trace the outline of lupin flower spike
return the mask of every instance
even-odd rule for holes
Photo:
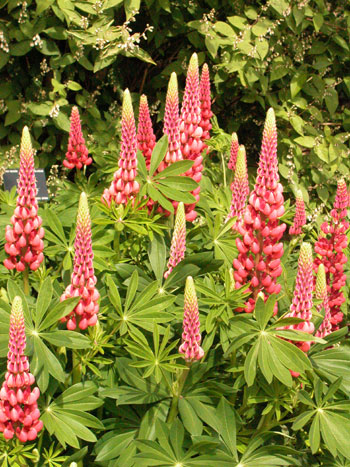
[[[249,186],[247,168],[246,156],[245,147],[241,145],[238,151],[237,161],[235,173],[234,180],[231,186],[232,193],[231,208],[229,216],[228,214],[228,219],[230,218],[237,217],[237,221],[232,228],[235,230],[238,224],[242,220],[246,204],[248,193],[249,195]]]
[[[318,240],[315,244],[315,252],[319,255],[314,262],[314,269],[317,271],[321,263],[325,268],[330,311],[331,317],[332,331],[339,329],[339,324],[343,319],[343,314],[341,311],[341,305],[346,301],[342,289],[346,282],[346,276],[344,272],[344,266],[347,261],[347,257],[344,252],[348,244],[346,232],[349,227],[349,223],[346,219],[347,213],[347,189],[345,181],[341,178],[338,182],[337,192],[331,215],[330,222],[324,222],[321,226],[321,233]]]
[[[317,307],[317,311],[320,313],[324,308],[324,317],[323,321],[320,326],[315,335],[318,337],[322,338],[328,335],[332,332],[331,316],[328,297],[326,278],[325,268],[323,264],[320,264],[318,268],[316,281],[315,292],[315,298],[323,301]]]
[[[167,270],[164,274],[164,278],[167,279],[167,278],[175,267],[181,262],[185,255],[186,245],[186,221],[185,216],[184,205],[181,201],[178,205],[175,221],[175,225],[173,234],[171,242],[170,257],[167,266]]]
[[[312,315],[311,311],[313,303],[312,295],[313,291],[313,269],[312,248],[309,243],[304,242],[301,246],[298,264],[298,268],[293,298],[289,313],[285,316],[288,317],[299,318],[304,320],[304,322],[287,326],[286,329],[292,329],[305,332],[311,334],[314,332],[314,326],[311,321]],[[312,342],[294,342],[302,351],[307,352],[310,348]]]
[[[42,220],[38,213],[38,205],[36,199],[37,191],[34,167],[34,159],[30,136],[28,127],[24,127],[22,134],[20,153],[20,165],[17,191],[18,195],[14,214],[10,220],[12,225],[7,225],[5,231],[5,250],[9,257],[4,260],[4,266],[8,269],[15,269],[18,271],[24,271],[27,264],[32,271],[38,269],[44,258],[43,251],[44,245],[43,240],[44,234],[44,230],[41,226]]]
[[[199,183],[202,177],[203,166],[201,153],[204,147],[202,139],[203,131],[200,125],[201,119],[201,112],[199,86],[198,58],[196,52],[191,57],[187,73],[186,84],[182,105],[181,113],[180,134],[181,148],[183,159],[194,160],[194,165],[184,174]],[[185,206],[186,216],[186,220],[192,222],[197,216],[197,212],[194,210],[196,202]],[[192,192],[198,203],[199,198],[200,186]]]
[[[92,158],[88,156],[88,150],[85,144],[85,140],[82,133],[80,117],[78,108],[74,106],[71,111],[70,124],[70,130],[68,144],[68,149],[65,156],[67,158],[63,161],[63,165],[69,169],[73,169],[75,167],[79,169],[92,163]]]
[[[183,354],[186,361],[191,363],[195,360],[200,360],[204,355],[204,350],[200,346],[201,340],[199,316],[199,312],[197,298],[193,278],[189,276],[186,281],[184,297],[184,313],[183,324],[182,343],[178,351]]]
[[[139,119],[137,136],[138,144],[138,149],[142,152],[145,159],[147,169],[149,169],[152,152],[155,145],[156,138],[153,131],[152,123],[149,111],[148,103],[146,95],[141,95],[140,99],[139,114]]]
[[[208,65],[204,62],[202,69],[200,84],[200,94],[201,114],[201,118],[200,125],[203,131],[202,138],[203,143],[205,149],[207,146],[204,141],[210,139],[210,131],[212,127],[210,120],[213,115],[211,109],[210,86],[210,77]]]
[[[163,133],[168,135],[168,150],[165,157],[165,167],[183,159],[180,146],[180,131],[179,127],[180,123],[179,114],[178,89],[177,74],[173,72],[170,78],[166,98]]]
[[[253,295],[248,300],[244,309],[239,311],[253,312],[255,305],[255,300],[259,292],[263,292],[266,300],[271,294],[280,292],[281,285],[276,282],[282,271],[280,260],[283,254],[283,244],[280,240],[286,228],[286,224],[279,224],[279,218],[284,214],[283,195],[283,188],[279,181],[277,153],[277,134],[274,111],[271,107],[267,113],[263,134],[263,138],[256,181],[254,189],[250,195],[248,205],[244,212],[243,221],[237,225],[237,229],[241,237],[236,238],[236,243],[239,253],[238,257],[233,263],[235,270],[236,289],[249,283],[248,291]]]
[[[235,171],[236,165],[237,156],[238,152],[239,144],[238,137],[236,133],[232,133],[231,142],[230,154],[230,158],[228,164],[228,168],[233,171]]]
[[[61,297],[60,301],[73,297],[80,297],[80,301],[71,313],[67,316],[61,319],[62,322],[67,322],[67,329],[72,330],[76,329],[77,323],[80,329],[84,330],[89,326],[93,326],[97,323],[99,307],[98,301],[100,296],[95,286],[97,280],[94,274],[92,245],[91,234],[91,224],[87,198],[83,191],[80,197],[77,217],[75,246],[75,253],[73,267],[73,272],[71,276],[71,283],[66,289]]]
[[[292,235],[298,235],[302,233],[302,228],[306,223],[306,219],[305,206],[302,193],[299,189],[296,194],[296,209],[293,224],[290,228],[289,230],[289,234]]]
[[[119,163],[118,161],[119,168],[114,174],[114,178],[109,189],[105,189],[101,200],[109,205],[113,199],[116,204],[126,204],[129,199],[133,199],[139,190],[139,183],[135,180],[137,173],[137,141],[134,116],[130,93],[128,89],[125,89],[123,99],[122,120],[121,149]]]
[[[20,442],[35,441],[39,431],[43,428],[43,422],[39,420],[40,414],[37,404],[37,400],[40,394],[38,387],[30,388],[35,382],[35,378],[29,371],[29,364],[28,359],[24,352],[26,345],[25,326],[21,298],[17,296],[13,301],[10,318],[9,347],[9,351],[7,357],[7,371],[5,375],[5,380],[0,391],[0,430],[6,439],[11,439],[16,435]]]

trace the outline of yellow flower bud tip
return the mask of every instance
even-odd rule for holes
[[[192,276],[188,276],[186,280],[185,289],[185,295],[184,293],[185,298],[185,302],[189,302],[189,303],[193,304],[197,302],[197,298],[196,293],[194,282]]]
[[[188,73],[189,75],[194,74],[198,74],[198,57],[196,53],[193,53],[193,54],[191,57],[188,68]]]
[[[246,153],[244,145],[240,145],[238,150],[237,157],[235,175],[235,179],[236,177],[240,180],[245,180],[247,177],[246,157]]]
[[[323,299],[325,294],[327,293],[326,274],[324,265],[321,263],[318,268],[316,280],[316,284],[315,288],[316,298],[319,299]]]
[[[168,86],[167,97],[167,98],[174,99],[174,97],[176,97],[178,93],[178,86],[177,75],[174,71],[171,75]]]
[[[312,256],[312,247],[310,243],[305,242],[303,243],[302,243],[300,251],[299,260],[300,265],[304,266],[312,264],[313,261]]]
[[[276,131],[276,125],[275,114],[273,108],[269,108],[267,113],[265,122],[264,131],[268,133],[268,135]]]
[[[296,199],[304,200],[303,199],[303,195],[301,190],[299,188],[296,192],[296,196],[295,194]]]
[[[148,106],[148,102],[147,97],[145,94],[142,94],[140,98],[140,107],[143,106]]]
[[[33,153],[30,134],[27,126],[25,126],[22,131],[21,145],[20,149],[20,153],[21,157],[23,157],[27,159],[31,157],[32,157]]]
[[[85,192],[82,192],[80,196],[78,209],[77,220],[77,224],[83,225],[87,226],[90,222],[90,217],[87,196]]]
[[[130,93],[128,89],[125,89],[123,96],[122,116],[123,121],[124,120],[128,120],[133,119],[134,114],[133,113],[133,108]]]
[[[232,133],[231,142],[238,142],[238,137],[236,132],[234,132]]]
[[[13,301],[11,310],[11,314],[10,318],[12,322],[17,323],[18,323],[23,320],[23,312],[22,299],[18,296],[16,296]]]

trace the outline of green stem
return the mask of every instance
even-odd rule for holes
[[[177,415],[178,411],[178,402],[181,396],[181,393],[187,377],[190,369],[189,363],[188,365],[187,363],[188,367],[183,370],[179,376],[178,380],[175,382],[174,387],[174,393],[169,413],[167,421],[167,423],[171,424],[173,422]]]
[[[72,379],[73,385],[78,383],[81,382],[81,365],[79,357],[79,355],[73,349],[72,354]]]
[[[29,289],[30,291],[29,284],[29,271],[27,266],[26,266],[23,272],[23,283],[24,293],[25,295],[29,295]]]
[[[43,432],[42,432],[38,442],[37,448],[39,455],[39,457],[36,463],[35,462],[35,467],[39,465],[40,460],[41,456],[41,450],[43,439]]]
[[[116,231],[113,244],[113,247],[115,251],[117,256],[117,260],[119,260],[120,256],[120,231]]]
[[[221,153],[222,164],[223,172],[224,187],[225,189],[227,185],[226,178],[226,164],[223,153]]]
[[[269,410],[271,411],[267,414],[262,416],[258,425],[257,429],[257,433],[260,433],[266,431],[270,428],[271,420],[273,416],[273,410]]]

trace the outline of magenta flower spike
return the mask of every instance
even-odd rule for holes
[[[270,294],[278,294],[281,289],[281,285],[277,283],[277,278],[282,274],[282,267],[279,261],[283,254],[283,244],[280,240],[286,228],[286,223],[279,224],[279,218],[284,214],[284,207],[283,188],[279,181],[277,153],[277,134],[274,111],[271,107],[267,113],[263,134],[263,138],[256,181],[254,189],[250,195],[248,205],[244,212],[243,221],[237,225],[237,229],[241,237],[236,238],[236,243],[239,253],[238,258],[233,261],[235,283],[236,288],[249,284],[248,290],[253,294],[248,300],[244,309],[239,311],[253,312],[255,305],[255,301],[258,293],[262,292],[266,300]]]
[[[330,311],[326,279],[326,274],[324,265],[320,264],[318,268],[316,280],[315,293],[315,298],[323,301],[317,306],[317,310],[320,314],[323,308],[325,315],[323,321],[320,326],[315,335],[318,337],[322,338],[330,334],[332,331],[331,315]]]
[[[247,168],[246,155],[245,148],[242,144],[239,148],[238,153],[235,173],[234,180],[231,186],[232,193],[231,208],[229,216],[228,214],[228,219],[230,218],[237,217],[237,221],[232,227],[235,231],[238,225],[242,220],[246,204],[247,198],[249,194],[249,186]]]
[[[7,357],[7,371],[5,375],[5,380],[0,391],[0,430],[6,439],[11,439],[16,435],[20,442],[32,441],[36,439],[38,433],[43,427],[43,422],[39,420],[40,414],[37,404],[37,400],[40,394],[39,387],[30,388],[35,382],[35,378],[29,371],[29,365],[28,358],[24,353],[26,345],[25,326],[21,298],[17,296],[13,301],[10,318],[9,345],[9,349]]]
[[[298,263],[298,268],[295,287],[290,312],[285,316],[303,319],[304,322],[287,326],[286,329],[293,329],[311,334],[314,332],[314,326],[311,321],[312,315],[311,311],[313,303],[312,295],[313,291],[313,269],[312,248],[310,244],[304,242],[301,247]],[[302,351],[307,352],[310,348],[312,342],[297,342],[295,343]]]
[[[314,262],[314,268],[317,272],[320,264],[324,265],[326,273],[327,290],[328,292],[331,317],[332,331],[339,329],[339,324],[343,319],[343,314],[341,311],[341,306],[345,301],[345,297],[342,289],[346,283],[346,275],[344,272],[344,266],[347,261],[347,257],[345,253],[348,243],[346,232],[349,227],[349,223],[346,219],[347,215],[347,189],[345,181],[342,178],[338,183],[337,191],[335,200],[331,214],[330,222],[324,222],[321,226],[321,233],[315,245],[315,251],[318,255]]]
[[[184,174],[190,177],[194,180],[199,183],[202,177],[202,173],[203,167],[202,163],[203,159],[201,155],[204,145],[202,139],[203,131],[200,125],[201,119],[201,112],[199,84],[198,58],[196,52],[191,57],[187,73],[186,84],[182,105],[180,121],[180,133],[181,151],[184,159],[195,161],[191,169]],[[196,202],[185,206],[186,220],[192,222],[197,216],[197,212],[194,210]],[[192,192],[197,202],[199,201],[200,186]]]
[[[292,235],[300,235],[302,232],[302,228],[306,223],[306,219],[305,206],[302,193],[299,189],[296,194],[296,208],[294,220],[292,225],[289,230],[289,234]]]
[[[201,118],[200,125],[203,131],[202,136],[202,140],[204,145],[203,149],[208,146],[203,142],[210,139],[210,131],[212,127],[210,120],[213,115],[211,109],[210,86],[210,76],[208,64],[204,63],[202,69],[200,84],[200,94],[201,114]]]
[[[18,271],[24,271],[27,265],[32,270],[38,269],[44,258],[43,251],[44,245],[43,241],[44,235],[44,230],[42,227],[42,220],[38,213],[38,205],[36,199],[37,192],[36,181],[34,170],[34,159],[30,136],[28,127],[24,127],[22,134],[20,153],[20,165],[17,191],[18,195],[14,215],[10,218],[11,225],[7,225],[5,231],[5,252],[10,256],[4,260],[4,266],[8,269],[15,269]]]
[[[200,360],[204,355],[204,350],[200,346],[201,340],[199,316],[199,312],[197,298],[193,278],[189,276],[186,281],[184,297],[184,313],[183,324],[182,343],[178,351],[183,354],[186,361],[191,363],[195,360]]]
[[[88,156],[88,150],[85,144],[85,140],[82,133],[80,117],[78,108],[74,106],[71,111],[70,124],[70,130],[68,144],[68,149],[65,156],[67,158],[63,161],[63,165],[69,169],[73,169],[75,167],[79,169],[92,163],[92,158]]]
[[[167,278],[175,267],[181,262],[185,255],[186,245],[186,221],[185,216],[184,205],[181,201],[178,205],[175,221],[175,225],[173,234],[171,242],[170,257],[167,266],[167,270],[164,274],[164,278],[167,279]]]
[[[169,82],[166,98],[163,133],[168,135],[168,150],[165,157],[165,167],[183,159],[180,144],[180,125],[179,112],[178,89],[177,75],[174,71],[171,75]]]
[[[114,174],[114,178],[109,189],[105,189],[101,200],[110,206],[112,199],[117,204],[125,204],[137,194],[139,190],[139,183],[135,180],[137,173],[137,141],[135,123],[133,110],[130,93],[127,88],[124,92],[122,114],[122,124],[121,145],[120,158],[118,163],[119,168]]]
[[[231,142],[230,154],[230,158],[228,164],[228,168],[233,171],[235,171],[236,165],[237,156],[238,152],[239,144],[238,137],[236,133],[232,133]]]
[[[156,138],[153,131],[152,123],[149,111],[148,103],[146,95],[141,95],[140,101],[139,112],[139,119],[137,137],[138,145],[138,149],[142,152],[145,159],[147,169],[149,169],[152,152],[155,145]]]
[[[76,329],[77,323],[80,329],[84,330],[89,326],[93,326],[97,323],[99,307],[98,301],[100,296],[98,291],[95,287],[97,280],[94,274],[90,216],[86,194],[82,192],[80,197],[77,218],[75,244],[74,243],[75,253],[73,267],[73,272],[71,276],[71,283],[66,289],[60,299],[60,301],[73,297],[80,297],[80,301],[71,313],[67,316],[62,318],[60,322],[67,322],[67,329],[72,330]]]

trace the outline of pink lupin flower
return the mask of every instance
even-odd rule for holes
[[[228,164],[228,168],[233,171],[235,171],[237,157],[239,145],[238,137],[236,133],[232,133],[231,142],[230,154],[230,158]]]
[[[80,329],[84,330],[89,326],[93,326],[97,323],[99,307],[98,301],[100,296],[98,291],[95,286],[97,280],[94,274],[90,216],[86,194],[82,192],[80,197],[77,218],[75,244],[74,243],[75,253],[73,267],[73,272],[71,276],[71,283],[66,289],[60,299],[60,301],[73,297],[80,297],[80,301],[71,313],[67,316],[62,318],[60,322],[67,322],[67,329],[72,330],[76,329],[77,321]]]
[[[201,112],[199,86],[198,58],[196,52],[191,57],[187,73],[186,84],[182,105],[181,113],[180,134],[181,150],[184,159],[195,161],[193,166],[185,174],[194,180],[199,183],[201,179],[203,167],[201,153],[204,147],[202,139],[203,131],[200,125],[201,119]],[[185,208],[187,221],[193,221],[197,216],[197,212],[194,210],[196,202],[191,204],[187,204]],[[198,203],[199,197],[200,187],[197,187],[192,193]]]
[[[314,279],[313,278],[313,269],[312,248],[310,244],[304,242],[301,246],[298,263],[298,268],[292,303],[290,307],[290,312],[285,316],[288,317],[299,318],[304,320],[304,322],[287,326],[286,329],[292,329],[305,332],[311,334],[314,332],[314,326],[311,321],[312,315],[312,310],[313,301],[312,296]],[[302,351],[307,352],[310,348],[312,342],[297,342],[295,343]]]
[[[204,142],[205,141],[210,139],[210,131],[212,127],[210,120],[213,115],[211,109],[210,86],[210,77],[208,65],[204,62],[202,69],[200,84],[200,96],[201,112],[201,116],[200,125],[203,131],[202,138],[204,144],[203,150],[207,146]]]
[[[85,144],[85,140],[82,133],[80,117],[78,108],[74,106],[71,111],[70,124],[70,130],[68,144],[68,149],[65,156],[67,158],[63,161],[63,165],[69,169],[73,169],[75,167],[79,169],[92,163],[92,158],[88,156],[88,150]]]
[[[34,167],[34,159],[30,136],[28,128],[24,127],[22,134],[20,153],[20,165],[17,191],[18,195],[14,214],[10,220],[12,225],[7,225],[5,231],[5,250],[9,257],[4,260],[4,266],[8,269],[15,269],[18,271],[24,271],[27,264],[32,271],[38,269],[44,258],[43,251],[44,245],[43,240],[44,234],[44,230],[41,226],[42,220],[38,213],[38,205],[36,199],[37,191]]]
[[[170,257],[167,266],[167,270],[164,274],[164,278],[167,279],[167,278],[175,267],[181,262],[185,255],[186,245],[186,221],[185,216],[184,205],[181,201],[178,205],[175,221],[175,225],[173,234],[171,242]]]
[[[254,189],[250,195],[248,205],[244,212],[243,221],[237,225],[237,229],[241,236],[235,239],[239,253],[238,258],[232,262],[235,269],[234,277],[236,282],[235,287],[239,289],[242,285],[249,284],[248,291],[252,293],[252,297],[248,299],[244,311],[249,312],[253,311],[258,292],[264,293],[265,300],[271,294],[280,292],[281,285],[276,282],[282,271],[280,260],[283,254],[283,244],[280,240],[286,228],[285,224],[279,224],[279,218],[284,214],[283,195],[283,188],[279,181],[277,153],[277,134],[274,111],[271,107],[267,113],[263,134],[263,138],[256,181]]]
[[[321,263],[318,268],[316,281],[315,292],[315,298],[323,301],[317,307],[317,312],[321,312],[324,308],[324,317],[323,321],[317,331],[315,335],[318,337],[322,338],[328,335],[332,332],[331,316],[328,297],[326,278],[325,266]]]
[[[246,204],[247,198],[249,194],[249,186],[247,168],[246,156],[245,147],[242,145],[239,147],[235,172],[234,180],[231,186],[232,193],[231,208],[229,216],[228,214],[228,219],[235,217],[237,217],[237,221],[232,228],[236,231],[238,223],[242,220]]]
[[[296,194],[296,209],[293,224],[290,228],[289,230],[289,234],[292,235],[298,235],[302,233],[302,228],[306,223],[306,219],[305,206],[302,193],[299,189]]]
[[[147,169],[149,169],[152,152],[155,145],[156,138],[153,131],[152,123],[149,111],[148,103],[146,95],[141,95],[140,101],[139,112],[139,119],[137,137],[138,145],[138,149],[142,152],[145,159]]]
[[[43,422],[39,420],[40,414],[37,404],[37,400],[40,394],[38,387],[30,388],[35,382],[35,378],[29,371],[29,364],[27,356],[24,353],[26,345],[25,326],[21,298],[17,296],[13,301],[10,318],[9,345],[9,351],[7,357],[7,371],[5,375],[5,380],[0,391],[0,430],[6,439],[11,439],[16,435],[20,442],[32,441],[37,438],[38,433],[43,427]]]
[[[182,160],[183,158],[180,146],[180,125],[179,112],[178,89],[177,74],[173,72],[170,78],[166,98],[163,133],[168,135],[168,150],[165,157],[165,166],[169,166],[175,162]]]
[[[109,189],[105,189],[101,200],[109,205],[113,199],[116,204],[126,204],[129,199],[133,199],[139,190],[139,183],[135,180],[137,173],[137,141],[134,116],[130,93],[127,88],[124,92],[122,114],[122,124],[121,145],[120,158],[118,163],[119,168],[114,174],[114,178]]]
[[[183,354],[186,361],[191,362],[195,360],[200,360],[204,355],[204,350],[200,346],[201,340],[199,316],[199,312],[197,298],[193,278],[189,276],[186,281],[184,297],[184,313],[183,324],[182,343],[178,351]]]
[[[324,222],[321,226],[321,233],[318,240],[315,244],[315,252],[319,255],[314,262],[314,269],[317,271],[320,264],[324,264],[326,275],[327,287],[331,317],[332,331],[339,329],[339,324],[343,319],[343,314],[341,311],[341,306],[345,301],[345,296],[341,289],[345,286],[346,280],[346,275],[344,272],[344,266],[347,261],[347,257],[344,252],[348,244],[346,232],[349,227],[349,223],[346,219],[347,213],[348,195],[345,181],[342,178],[338,183],[337,191],[335,201],[331,213],[331,218],[329,222]]]

